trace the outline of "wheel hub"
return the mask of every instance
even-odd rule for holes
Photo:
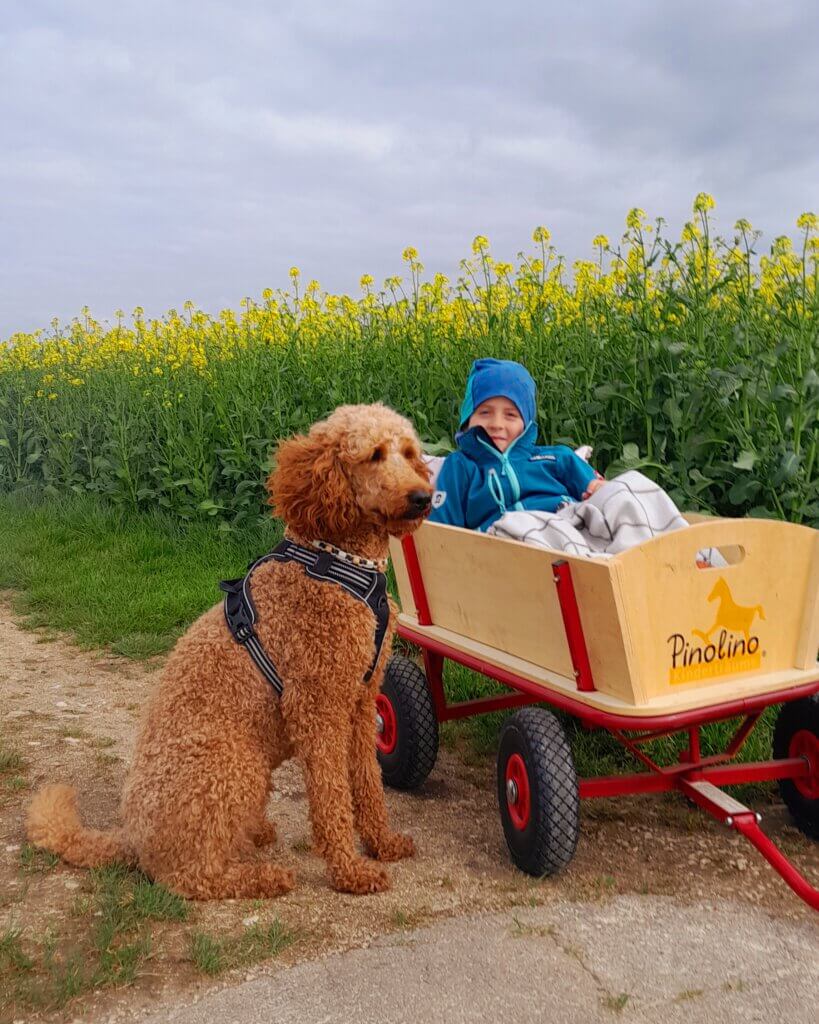
[[[519,831],[525,830],[529,823],[531,815],[531,797],[529,777],[525,762],[520,754],[514,753],[507,762],[505,772],[505,788],[507,807],[512,824]]]
[[[398,734],[398,722],[392,702],[384,693],[379,693],[376,699],[376,744],[378,752],[383,755],[391,754],[396,749]]]
[[[801,794],[808,799],[819,799],[819,738],[811,731],[807,729],[802,729],[794,732],[789,745],[789,753],[791,757],[802,757],[807,761],[810,773],[802,777],[793,779],[794,785]]]

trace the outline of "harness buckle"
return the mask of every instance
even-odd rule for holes
[[[246,643],[251,638],[253,634],[252,628],[247,623],[240,623],[235,625],[234,630],[234,636],[237,641],[242,644]]]

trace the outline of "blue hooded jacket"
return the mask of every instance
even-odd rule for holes
[[[446,458],[437,479],[430,521],[485,531],[508,510],[531,510],[555,511],[563,504],[579,500],[596,475],[593,469],[566,446],[536,446],[537,426],[535,419],[535,383],[522,365],[512,361],[481,358],[473,363],[460,413],[462,428],[480,403],[494,397],[506,397],[516,405],[525,423],[524,431],[502,454],[482,427],[474,427],[456,434],[458,450]]]

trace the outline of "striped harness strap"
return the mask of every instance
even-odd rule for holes
[[[280,697],[284,687],[278,671],[259,640],[254,628],[258,617],[251,593],[251,578],[256,568],[268,561],[300,563],[309,577],[318,581],[336,584],[369,607],[375,617],[375,654],[362,681],[366,684],[371,678],[380,655],[389,622],[389,609],[385,573],[353,564],[326,551],[307,548],[285,539],[272,551],[251,564],[245,576],[231,580],[220,581],[219,588],[225,592],[224,613],[228,627],[235,641],[244,647],[262,674]]]

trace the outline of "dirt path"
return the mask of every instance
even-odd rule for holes
[[[389,867],[394,886],[388,893],[364,898],[339,895],[329,889],[322,862],[310,853],[305,797],[300,771],[290,764],[276,773],[277,788],[269,812],[280,828],[274,855],[296,870],[299,884],[289,896],[270,902],[239,901],[194,905],[187,922],[154,925],[150,958],[131,986],[105,989],[70,1002],[52,1018],[103,1020],[128,1016],[209,987],[233,983],[268,970],[263,963],[213,980],[199,973],[189,959],[189,936],[194,929],[219,936],[242,935],[243,929],[278,918],[296,932],[296,941],[280,955],[279,962],[292,963],[329,951],[368,946],[377,936],[440,919],[486,910],[571,901],[604,901],[623,894],[672,896],[683,902],[738,898],[780,918],[807,919],[810,913],[742,840],[670,797],[591,802],[583,806],[581,843],[570,869],[559,878],[535,881],[519,873],[509,863],[497,813],[492,760],[472,766],[444,751],[424,789],[415,795],[387,792],[393,823],[414,835],[419,852],[414,860]],[[12,926],[33,942],[68,942],[84,928],[88,872],[31,860],[21,826],[29,791],[46,781],[68,781],[79,788],[84,816],[91,825],[105,826],[114,819],[122,780],[147,691],[160,669],[159,663],[147,667],[105,654],[82,652],[63,639],[48,641],[19,627],[5,598],[0,594],[0,739],[23,756],[25,765],[0,777],[0,936]],[[766,828],[809,877],[819,878],[819,850],[790,825],[782,807],[774,804],[763,809]]]

